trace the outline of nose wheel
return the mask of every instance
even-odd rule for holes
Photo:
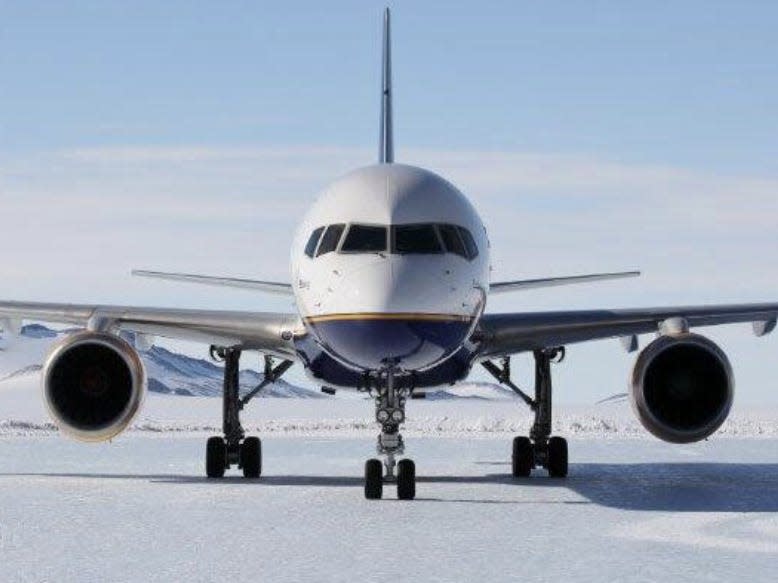
[[[365,485],[364,487],[366,499],[381,499],[383,494],[383,466],[381,461],[377,459],[369,459],[365,464]]]
[[[413,500],[416,494],[415,463],[409,459],[403,459],[398,462],[397,483],[397,491],[398,499],[403,500]]]
[[[416,480],[415,463],[410,459],[401,459],[397,464],[397,471],[395,479],[397,490],[397,498],[400,500],[414,500],[416,493]],[[364,490],[366,499],[374,500],[381,499],[383,495],[383,487],[385,482],[389,482],[391,480],[385,477],[381,460],[373,458],[368,460],[365,465],[365,481]]]

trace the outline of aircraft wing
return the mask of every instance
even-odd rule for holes
[[[195,274],[173,273],[143,270],[133,270],[131,275],[135,276],[160,279],[172,281],[192,283],[215,286],[248,289],[273,294],[291,296],[293,292],[291,284],[230,277],[210,276]]]
[[[0,320],[18,321],[23,319],[94,327],[98,329],[115,331],[126,330],[148,335],[196,341],[227,347],[239,347],[285,358],[296,358],[293,342],[294,337],[305,333],[298,316],[294,314],[258,312],[220,311],[189,309],[175,309],[117,306],[79,305],[51,303],[0,302]]]
[[[676,318],[682,318],[692,327],[748,322],[753,323],[755,335],[760,336],[768,334],[775,328],[778,315],[778,303],[740,304],[730,305],[610,310],[485,314],[481,319],[474,338],[479,345],[479,357],[487,358],[599,339],[634,336],[640,334],[659,332],[664,322]]]
[[[639,271],[631,271],[627,272],[603,273],[561,277],[511,281],[490,283],[490,294],[502,293],[514,291],[534,289],[603,281],[607,281],[641,276]]]

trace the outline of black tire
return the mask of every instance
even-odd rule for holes
[[[254,436],[245,438],[240,448],[240,463],[245,478],[259,478],[262,470],[262,449],[260,439]]]
[[[534,466],[534,451],[533,446],[529,438],[524,436],[519,436],[514,438],[513,442],[512,457],[512,475],[515,477],[529,477]]]
[[[548,444],[548,460],[547,469],[550,477],[559,478],[565,478],[568,474],[568,446],[566,440],[560,437],[550,437]]]
[[[413,500],[416,494],[415,463],[409,459],[399,460],[397,474],[397,487],[398,499],[403,500]]]
[[[208,478],[223,478],[226,467],[226,445],[224,439],[220,437],[212,437],[208,439],[206,449],[206,473]]]
[[[376,459],[369,459],[365,464],[365,497],[368,499],[381,499],[383,491],[383,466],[380,460]]]

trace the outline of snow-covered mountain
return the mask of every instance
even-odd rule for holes
[[[148,385],[150,391],[160,393],[190,396],[220,396],[222,392],[223,370],[221,366],[207,360],[194,358],[170,351],[162,347],[154,346],[149,351],[141,353],[149,376]],[[259,394],[260,398],[268,397],[327,398],[323,393],[307,388],[296,386],[281,379],[267,387]],[[240,372],[241,391],[247,392],[262,382],[264,375],[252,369],[245,369]]]
[[[223,368],[210,360],[194,358],[156,345],[149,350],[140,352],[147,369],[149,390],[154,393],[187,396],[221,396]],[[0,380],[36,373],[40,370],[42,362],[52,343],[58,338],[72,330],[56,331],[39,324],[31,324],[23,327],[20,337],[11,341],[0,338]],[[498,385],[486,383],[463,383],[427,395],[429,399],[438,400],[461,399],[498,400],[511,400],[516,398],[511,391]],[[318,387],[307,387],[295,385],[282,379],[263,390],[259,397],[302,398],[326,399],[330,397],[320,392]],[[260,383],[264,377],[261,372],[248,368],[240,372],[242,390],[247,392]]]

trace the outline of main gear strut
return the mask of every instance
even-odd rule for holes
[[[527,477],[534,467],[545,467],[551,477],[566,477],[568,470],[568,450],[566,440],[560,437],[551,437],[552,425],[552,385],[551,364],[561,363],[565,356],[565,349],[560,347],[535,350],[533,354],[535,362],[535,394],[533,399],[512,382],[510,378],[510,357],[504,357],[501,367],[490,361],[485,361],[481,364],[496,380],[512,389],[534,411],[534,421],[528,437],[520,436],[513,440],[512,472],[515,477]]]
[[[274,368],[272,358],[265,355],[265,374],[262,382],[241,398],[240,394],[239,369],[241,349],[237,348],[211,347],[211,357],[224,361],[223,402],[223,437],[214,436],[208,439],[206,453],[206,471],[208,478],[222,478],[226,470],[234,465],[243,470],[244,477],[255,478],[261,476],[262,464],[262,453],[261,440],[257,437],[246,437],[240,419],[240,412],[248,402],[267,386],[277,381],[292,365],[292,361],[283,361]]]

